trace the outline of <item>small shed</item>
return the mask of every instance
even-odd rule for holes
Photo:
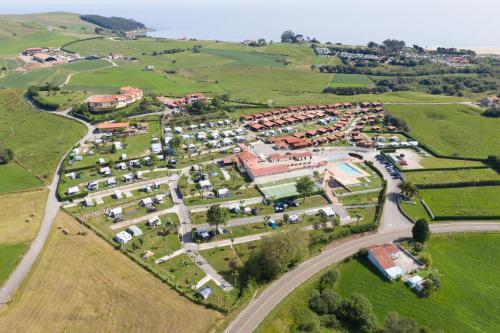
[[[212,293],[212,289],[208,286],[204,286],[204,287],[197,291],[197,295],[198,295],[204,299],[205,300],[207,300],[210,296]]]

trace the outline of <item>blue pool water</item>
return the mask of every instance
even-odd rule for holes
[[[357,176],[362,174],[355,168],[349,164],[347,163],[339,163],[341,164],[337,164],[336,167],[337,168],[343,172],[350,176]]]

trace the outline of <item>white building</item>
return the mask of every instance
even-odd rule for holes
[[[400,254],[399,248],[393,244],[385,244],[381,245],[375,245],[368,248],[368,258],[374,265],[384,276],[390,280],[393,280],[401,276],[402,276],[403,272],[401,268],[397,266],[394,260],[398,258]]]
[[[119,243],[124,244],[128,243],[132,238],[131,234],[125,231],[121,231],[115,235],[114,240]]]

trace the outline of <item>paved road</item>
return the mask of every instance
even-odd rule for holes
[[[319,271],[350,256],[355,253],[360,249],[373,245],[392,241],[399,238],[410,236],[410,228],[408,227],[398,229],[394,229],[362,237],[353,237],[334,244],[317,256],[305,261],[296,268],[283,276],[266,289],[259,297],[251,301],[250,303],[228,327],[225,331],[227,333],[242,333],[253,332],[272,310],[290,293],[296,288]],[[431,231],[434,233],[442,233],[476,231],[500,231],[500,223],[492,222],[455,222],[457,223],[435,224],[431,225]]]
[[[66,156],[59,162],[56,172],[53,177],[53,181],[49,186],[49,192],[40,228],[35,238],[32,242],[30,247],[2,287],[0,291],[0,304],[4,304],[8,302],[21,283],[29,272],[32,266],[44,245],[50,231],[53,222],[61,205],[56,196],[57,190],[57,186],[61,172],[62,162]],[[69,115],[69,110],[59,112],[53,112],[53,114],[75,120],[83,124],[87,127],[88,132],[78,143],[82,143],[91,138],[95,127]],[[46,112],[40,109],[34,108],[41,112]]]

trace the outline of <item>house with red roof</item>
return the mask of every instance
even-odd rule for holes
[[[403,275],[403,271],[400,267],[396,265],[395,260],[401,255],[401,251],[396,245],[392,244],[384,244],[380,245],[375,245],[368,248],[368,253],[367,258],[388,280],[393,280]]]

